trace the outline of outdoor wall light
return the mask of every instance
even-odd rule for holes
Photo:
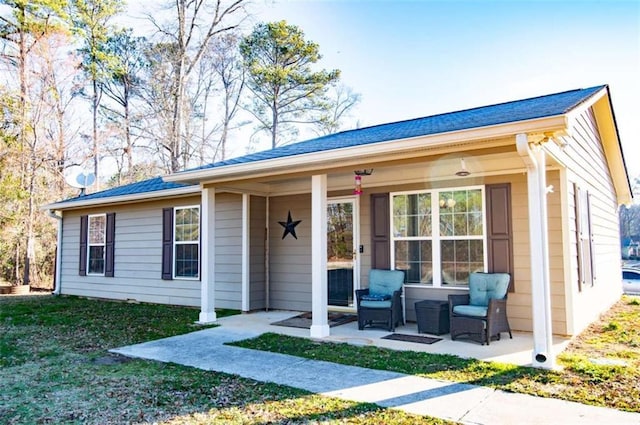
[[[461,169],[455,173],[458,176],[463,177],[468,176],[471,174],[470,171],[467,170],[464,158],[462,158],[460,159],[461,163]]]

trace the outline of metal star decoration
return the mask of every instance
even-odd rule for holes
[[[282,221],[278,221],[280,225],[283,226],[284,230],[282,238],[283,239],[289,234],[291,234],[296,240],[297,238],[297,234],[296,236],[295,227],[302,221],[300,220],[293,221],[291,215],[290,211],[289,210],[287,220],[286,222]]]

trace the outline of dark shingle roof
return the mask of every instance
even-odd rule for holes
[[[437,115],[346,131],[243,156],[203,166],[197,169],[205,169],[285,157],[382,142],[463,130],[560,115],[564,114],[583,102],[606,86],[598,86],[590,88],[574,90],[555,94]]]
[[[176,189],[193,185],[163,181],[162,177],[156,177],[154,178],[125,185],[98,192],[67,199],[60,202],[70,202],[92,200],[112,197],[132,195],[172,189]]]
[[[189,171],[207,169],[279,158],[388,141],[463,130],[560,115],[565,114],[607,86],[597,86],[543,96],[454,112],[346,131],[243,156],[203,166]],[[91,194],[69,199],[61,202],[81,201],[119,196],[140,194],[189,186],[189,185],[162,181],[161,176],[151,179]]]

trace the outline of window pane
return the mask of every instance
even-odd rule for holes
[[[420,217],[420,228],[419,232],[420,236],[430,236],[432,232],[431,220],[431,216],[427,216],[429,217]]]
[[[186,241],[199,241],[199,208],[185,208],[183,209],[177,209],[175,213],[175,241],[179,242]]]
[[[469,243],[469,261],[479,263],[484,263],[483,240],[470,240]]]
[[[447,240],[441,242],[442,278],[443,284],[454,285],[468,285],[468,277],[470,272],[480,272],[484,271],[483,240]]]
[[[426,193],[424,194],[419,194],[418,197],[418,214],[422,216],[431,215],[431,194]]]
[[[180,244],[176,246],[175,275],[177,277],[188,277],[197,278],[199,271],[199,248],[198,244]]]
[[[394,237],[427,237],[431,235],[431,194],[421,194],[399,195],[393,195],[393,233]]]
[[[460,212],[464,213],[468,211],[467,204],[467,191],[457,191],[452,193],[453,198],[455,202],[454,208],[454,212]]]
[[[455,246],[454,241],[451,240],[441,241],[441,260],[444,262],[455,262]]]
[[[406,216],[402,216],[398,217],[394,217],[393,219],[394,225],[394,237],[406,237],[407,233]]]
[[[395,195],[393,198],[393,212],[394,216],[403,216],[407,214],[407,195]]]
[[[432,284],[432,264],[431,241],[396,241],[395,246],[395,269],[405,271],[405,283],[421,283]]]
[[[90,246],[89,248],[88,269],[88,273],[93,274],[104,274],[104,246]]]
[[[440,212],[440,232],[441,236],[454,236],[483,235],[482,198],[482,191],[479,189],[467,190],[440,192],[439,198]]]
[[[466,235],[468,234],[467,227],[467,214],[465,213],[459,213],[454,215],[454,235]]]
[[[475,212],[482,213],[482,191],[478,189],[476,190],[472,190],[468,191],[468,212]]]
[[[453,214],[442,214],[441,212],[440,219],[440,236],[454,236],[454,231]]]
[[[469,222],[468,227],[468,235],[477,235],[479,236],[483,234],[483,221],[481,212],[473,212],[468,215]]]
[[[105,239],[106,217],[104,216],[90,216],[89,219],[89,244],[104,244]]]

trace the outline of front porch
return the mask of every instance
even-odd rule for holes
[[[317,340],[338,343],[347,343],[355,345],[379,347],[403,351],[414,351],[438,354],[447,354],[487,361],[492,361],[513,364],[521,366],[531,366],[532,362],[531,351],[533,344],[533,334],[529,332],[513,331],[513,339],[509,339],[508,334],[503,334],[501,341],[494,341],[488,346],[465,340],[452,341],[449,334],[439,335],[418,334],[416,322],[410,322],[396,329],[396,333],[438,337],[443,339],[432,344],[425,344],[383,339],[381,338],[391,333],[383,329],[369,328],[362,331],[358,330],[357,321],[330,328],[330,335]],[[219,318],[217,322],[220,326],[240,331],[249,329],[255,332],[264,333],[268,332],[303,338],[310,338],[309,329],[270,325],[272,323],[295,316],[302,312],[292,311],[274,310],[270,311],[261,311]],[[571,339],[553,336],[553,351],[556,355],[562,352],[569,343]]]
[[[354,292],[367,286],[371,269],[393,269],[405,272],[404,313],[407,320],[415,320],[415,302],[425,300],[446,301],[450,294],[466,293],[469,273],[476,271],[510,273],[511,279],[509,298],[509,319],[512,329],[531,333],[514,352],[524,351],[527,357],[518,363],[529,364],[532,348],[540,367],[553,368],[552,334],[567,335],[571,326],[565,296],[568,275],[549,276],[548,269],[565,270],[564,240],[569,233],[555,232],[552,246],[546,238],[546,216],[547,180],[560,189],[552,193],[552,215],[568,223],[566,180],[561,167],[525,134],[478,143],[474,140],[456,147],[456,152],[411,148],[395,156],[383,151],[371,156],[315,166],[295,173],[292,169],[271,169],[255,177],[249,173],[230,180],[201,183],[201,323],[215,322],[215,308],[238,308],[244,311],[313,311],[311,329],[295,330],[295,335],[321,339],[344,338],[364,338],[368,344],[372,333],[346,335],[326,322],[327,311],[337,307],[354,308]],[[343,270],[351,273],[345,296],[336,300],[330,280]],[[419,349],[474,357],[470,343],[448,349],[436,346]],[[375,344],[394,344],[375,336]],[[353,180],[366,170],[365,179]]]

